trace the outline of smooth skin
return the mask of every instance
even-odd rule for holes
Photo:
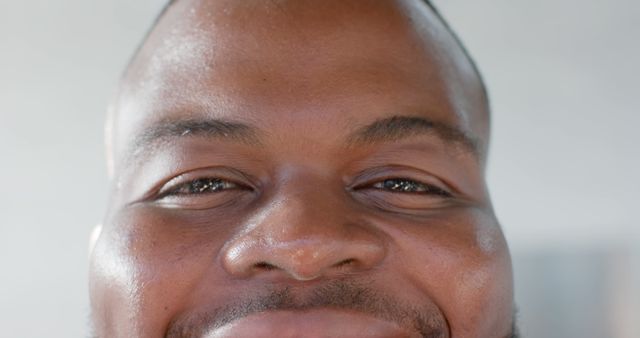
[[[413,337],[512,338],[513,316],[512,275],[509,251],[491,205],[484,177],[489,128],[489,110],[483,84],[469,58],[436,14],[419,0],[179,0],[163,15],[128,68],[110,112],[108,127],[109,161],[112,185],[105,223],[97,232],[91,254],[90,281],[92,320],[96,337]]]

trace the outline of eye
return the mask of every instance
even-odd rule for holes
[[[354,190],[356,198],[360,201],[381,210],[400,213],[411,213],[434,210],[448,207],[456,202],[456,195],[449,190],[448,186],[437,178],[431,175],[413,172],[405,174],[396,172],[384,174],[377,178],[370,177],[361,181],[367,182],[356,186]],[[418,180],[414,177],[422,177]]]
[[[155,194],[154,202],[161,206],[169,208],[192,209],[208,209],[233,205],[241,198],[251,195],[254,190],[249,177],[236,170],[224,168],[206,168],[185,173],[175,177],[163,184]]]
[[[237,189],[241,187],[239,185],[230,181],[219,178],[199,178],[171,187],[171,186],[163,192],[161,190],[161,197],[172,196],[195,195],[215,193],[231,189]]]
[[[433,195],[443,197],[451,197],[452,195],[448,192],[434,185],[420,182],[414,180],[403,178],[389,178],[375,183],[371,186],[376,189],[398,193],[416,194]]]

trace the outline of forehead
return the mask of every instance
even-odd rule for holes
[[[299,138],[331,140],[357,127],[391,115],[424,115],[433,120],[459,128],[483,139],[487,133],[487,108],[480,82],[469,60],[443,25],[427,7],[418,1],[362,0],[286,1],[243,0],[182,0],[174,4],[158,23],[128,70],[114,109],[114,146],[118,154],[147,126],[161,120],[208,117],[229,119],[260,126],[276,135],[283,132],[293,138],[292,130],[300,131]]]

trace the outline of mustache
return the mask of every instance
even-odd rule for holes
[[[234,299],[232,302],[197,313],[190,313],[180,317],[170,323],[165,338],[199,338],[214,330],[241,318],[267,311],[302,311],[317,308],[329,308],[359,312],[384,320],[393,322],[400,326],[417,332],[424,338],[444,338],[448,331],[446,322],[440,312],[433,306],[426,306],[422,308],[399,301],[385,294],[363,285],[352,282],[342,281],[333,281],[314,288],[309,291],[305,288],[305,295],[301,298],[298,291],[302,288],[288,286],[277,288],[268,288],[256,295]]]

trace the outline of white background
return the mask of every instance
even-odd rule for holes
[[[435,1],[472,53],[485,76],[493,102],[493,140],[488,174],[495,205],[514,255],[520,323],[525,337],[640,338],[640,195],[640,82],[640,3],[636,0],[447,0]],[[164,1],[0,0],[0,337],[83,337],[86,333],[88,311],[86,277],[87,239],[92,227],[101,220],[106,198],[106,177],[102,147],[104,111],[120,73]]]

